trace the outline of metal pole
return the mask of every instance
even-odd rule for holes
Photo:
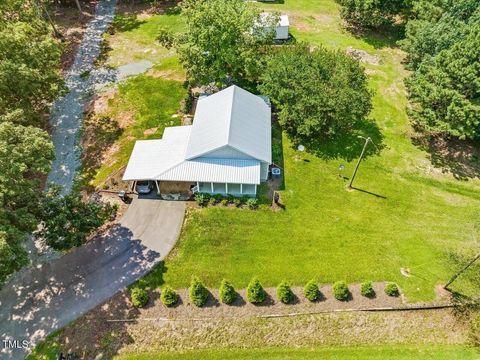
[[[367,146],[369,141],[371,141],[370,137],[367,137],[363,148],[360,156],[357,163],[353,174],[349,184],[349,187],[351,190],[353,182],[357,173],[360,163],[363,157]]]
[[[444,289],[448,290],[448,286],[452,284],[458,277],[460,275],[465,271],[475,262],[480,258],[480,253],[478,253],[464,268],[451,277],[451,279],[445,284]]]

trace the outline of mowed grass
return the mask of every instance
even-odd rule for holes
[[[164,281],[175,287],[187,287],[192,274],[200,276],[208,286],[218,287],[222,278],[227,277],[238,287],[245,287],[252,276],[259,276],[265,286],[275,286],[284,278],[296,285],[302,285],[312,278],[322,283],[329,283],[343,279],[349,282],[359,282],[365,280],[398,282],[409,301],[430,300],[435,297],[434,286],[445,283],[462,264],[449,260],[452,253],[467,257],[478,251],[480,188],[478,180],[460,181],[432,167],[427,154],[411,144],[411,127],[406,112],[407,102],[403,80],[407,74],[402,65],[403,54],[399,49],[390,47],[391,39],[381,37],[355,38],[342,28],[337,5],[332,1],[285,0],[285,4],[261,5],[266,8],[290,14],[292,32],[297,39],[343,51],[348,45],[380,57],[380,65],[365,64],[370,76],[370,85],[374,93],[374,108],[370,116],[371,122],[351,135],[317,149],[307,149],[316,153],[297,153],[285,135],[283,140],[284,152],[285,189],[280,193],[287,210],[279,212],[262,209],[255,212],[237,209],[210,208],[190,211],[178,245],[165,264]],[[360,190],[346,191],[347,182],[338,176],[339,163],[346,164],[345,176],[350,177],[363,144],[356,134],[373,137],[381,151],[367,156],[360,168],[355,184]],[[468,295],[479,294],[478,282],[464,277],[453,289]],[[401,276],[401,267],[411,270],[411,277]]]
[[[180,125],[180,117],[176,116],[181,102],[187,92],[182,82],[144,75],[139,75],[120,84],[114,98],[109,101],[108,108],[104,114],[114,119],[123,119],[126,125],[121,137],[113,145],[115,150],[109,161],[103,163],[99,169],[93,181],[93,185],[99,185],[111,174],[119,169],[127,163],[136,140],[143,139],[162,138],[164,127]],[[152,133],[144,133],[150,129]]]
[[[211,360],[220,359],[250,359],[254,358],[276,360],[293,359],[346,360],[359,360],[363,359],[374,360],[381,360],[385,359],[398,360],[413,360],[417,359],[428,360],[459,360],[478,359],[479,354],[475,349],[471,349],[458,346],[431,346],[427,347],[383,346],[377,346],[373,347],[338,347],[334,348],[326,347],[321,347],[309,349],[270,348],[264,349],[251,349],[199,350],[188,352],[179,353],[175,352],[171,353],[155,353],[133,354],[118,356],[114,358],[117,360],[144,360],[163,359],[194,360],[207,359]]]

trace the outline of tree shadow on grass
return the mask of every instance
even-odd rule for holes
[[[140,26],[146,22],[142,20],[139,20],[135,14],[117,14],[114,19],[113,23],[112,24],[112,28],[114,31],[125,32],[131,31],[136,29]]]
[[[370,29],[361,29],[351,26],[347,26],[346,30],[353,35],[356,39],[362,40],[376,49],[388,48],[394,48],[398,47],[398,41],[404,38],[405,28],[402,24],[395,25],[385,26],[380,28],[376,30]]]
[[[438,135],[422,135],[420,134],[412,138],[412,143],[425,151],[429,153],[431,162],[433,166],[440,169],[445,173],[451,172],[455,178],[459,180],[466,180],[469,178],[480,178],[480,141],[473,141],[461,140],[454,138],[449,138]]]
[[[118,138],[122,135],[124,130],[122,129],[117,121],[107,116],[91,116],[86,119],[84,127],[83,146],[84,149],[82,161],[82,170],[83,184],[87,190],[91,190],[88,185],[95,177],[98,169],[100,168],[104,161],[104,155],[106,151],[108,151]]]
[[[304,142],[303,144],[308,152],[324,160],[344,159],[347,161],[351,161],[359,157],[366,141],[362,138],[358,136],[366,137],[370,137],[375,145],[368,144],[364,154],[364,158],[378,154],[386,147],[383,143],[383,135],[374,120],[365,120],[358,123],[349,131],[342,132],[331,138],[320,138]],[[294,144],[295,147],[299,144]]]

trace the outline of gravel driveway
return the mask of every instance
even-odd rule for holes
[[[50,124],[52,132],[52,140],[55,147],[55,159],[46,182],[60,185],[63,194],[68,193],[72,186],[76,170],[79,166],[78,134],[81,127],[85,104],[91,96],[94,90],[94,85],[88,74],[94,70],[94,61],[99,56],[102,39],[102,35],[108,28],[113,19],[116,6],[116,0],[100,0],[97,5],[95,17],[88,25],[72,66],[66,75],[66,84],[68,88],[68,93],[54,103],[50,118]]]
[[[114,294],[150,271],[154,265],[166,257],[179,236],[185,212],[185,203],[146,199],[135,199],[126,212],[120,224],[116,225],[106,234],[91,241],[87,244],[72,251],[60,258],[30,269],[6,283],[0,292],[0,339],[17,340],[28,340],[31,346],[42,340],[51,332],[62,327],[79,316],[103,302]],[[30,349],[5,349],[1,343],[0,359],[23,359]]]

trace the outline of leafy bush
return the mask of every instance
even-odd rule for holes
[[[149,297],[148,292],[145,290],[141,288],[133,288],[130,293],[131,293],[131,301],[133,306],[139,308],[143,307],[148,303]]]
[[[227,198],[223,198],[220,202],[222,206],[228,206],[229,204],[229,199]]]
[[[258,278],[253,278],[250,282],[247,287],[247,300],[251,303],[255,304],[259,304],[263,302],[264,301],[266,297],[266,293],[261,284]]]
[[[206,302],[209,294],[208,291],[198,277],[192,277],[192,278],[189,290],[189,295],[190,299],[195,305],[199,307],[203,306]]]
[[[240,198],[234,198],[233,200],[233,204],[237,207],[239,207],[240,206],[242,202]]]
[[[217,201],[214,197],[211,197],[208,202],[209,205],[212,206],[216,205]]]
[[[42,206],[42,213],[43,225],[42,230],[36,234],[37,237],[45,240],[48,245],[58,250],[63,250],[82,245],[86,240],[89,235],[108,220],[112,214],[113,208],[108,203],[104,203],[93,198],[84,202],[80,193],[75,191],[65,196],[60,196],[59,187],[52,187],[46,194]]]
[[[282,303],[287,304],[292,302],[294,298],[294,295],[289,284],[285,281],[283,281],[278,285],[277,290],[277,297]]]
[[[161,297],[160,297],[163,304],[167,306],[171,306],[177,303],[178,299],[178,294],[169,286],[165,286],[162,291],[161,293]]]
[[[375,294],[375,292],[373,288],[372,283],[371,281],[366,281],[361,283],[361,294],[366,297],[373,297]]]
[[[374,1],[356,0],[337,0],[341,6],[340,16],[351,25],[363,28],[376,28],[391,24],[395,21],[396,16],[402,13],[402,11],[406,10],[406,1],[402,0],[378,0]]]
[[[223,279],[220,286],[219,292],[219,296],[221,301],[226,304],[231,304],[237,298],[237,294],[234,288],[230,282],[225,279]]]
[[[175,37],[173,33],[167,29],[163,28],[161,28],[158,33],[156,39],[160,44],[161,45],[168,49],[171,49],[175,44]]]
[[[254,198],[248,198],[248,200],[246,202],[247,207],[252,210],[257,209],[258,205],[258,199]]]
[[[389,282],[385,287],[385,293],[389,296],[395,296],[393,297],[399,296],[400,293],[397,284]]]
[[[349,296],[349,290],[346,282],[344,281],[337,281],[333,286],[334,297],[338,300],[343,301],[347,300]]]
[[[232,204],[233,204],[236,198],[232,195],[231,194],[227,194],[227,196],[226,196],[228,200],[229,203]]]
[[[313,302],[319,300],[320,296],[320,292],[317,283],[313,279],[308,282],[304,288],[304,294],[305,296],[308,300]]]
[[[199,206],[206,206],[210,198],[210,194],[206,193],[196,193],[195,196],[195,200]]]

